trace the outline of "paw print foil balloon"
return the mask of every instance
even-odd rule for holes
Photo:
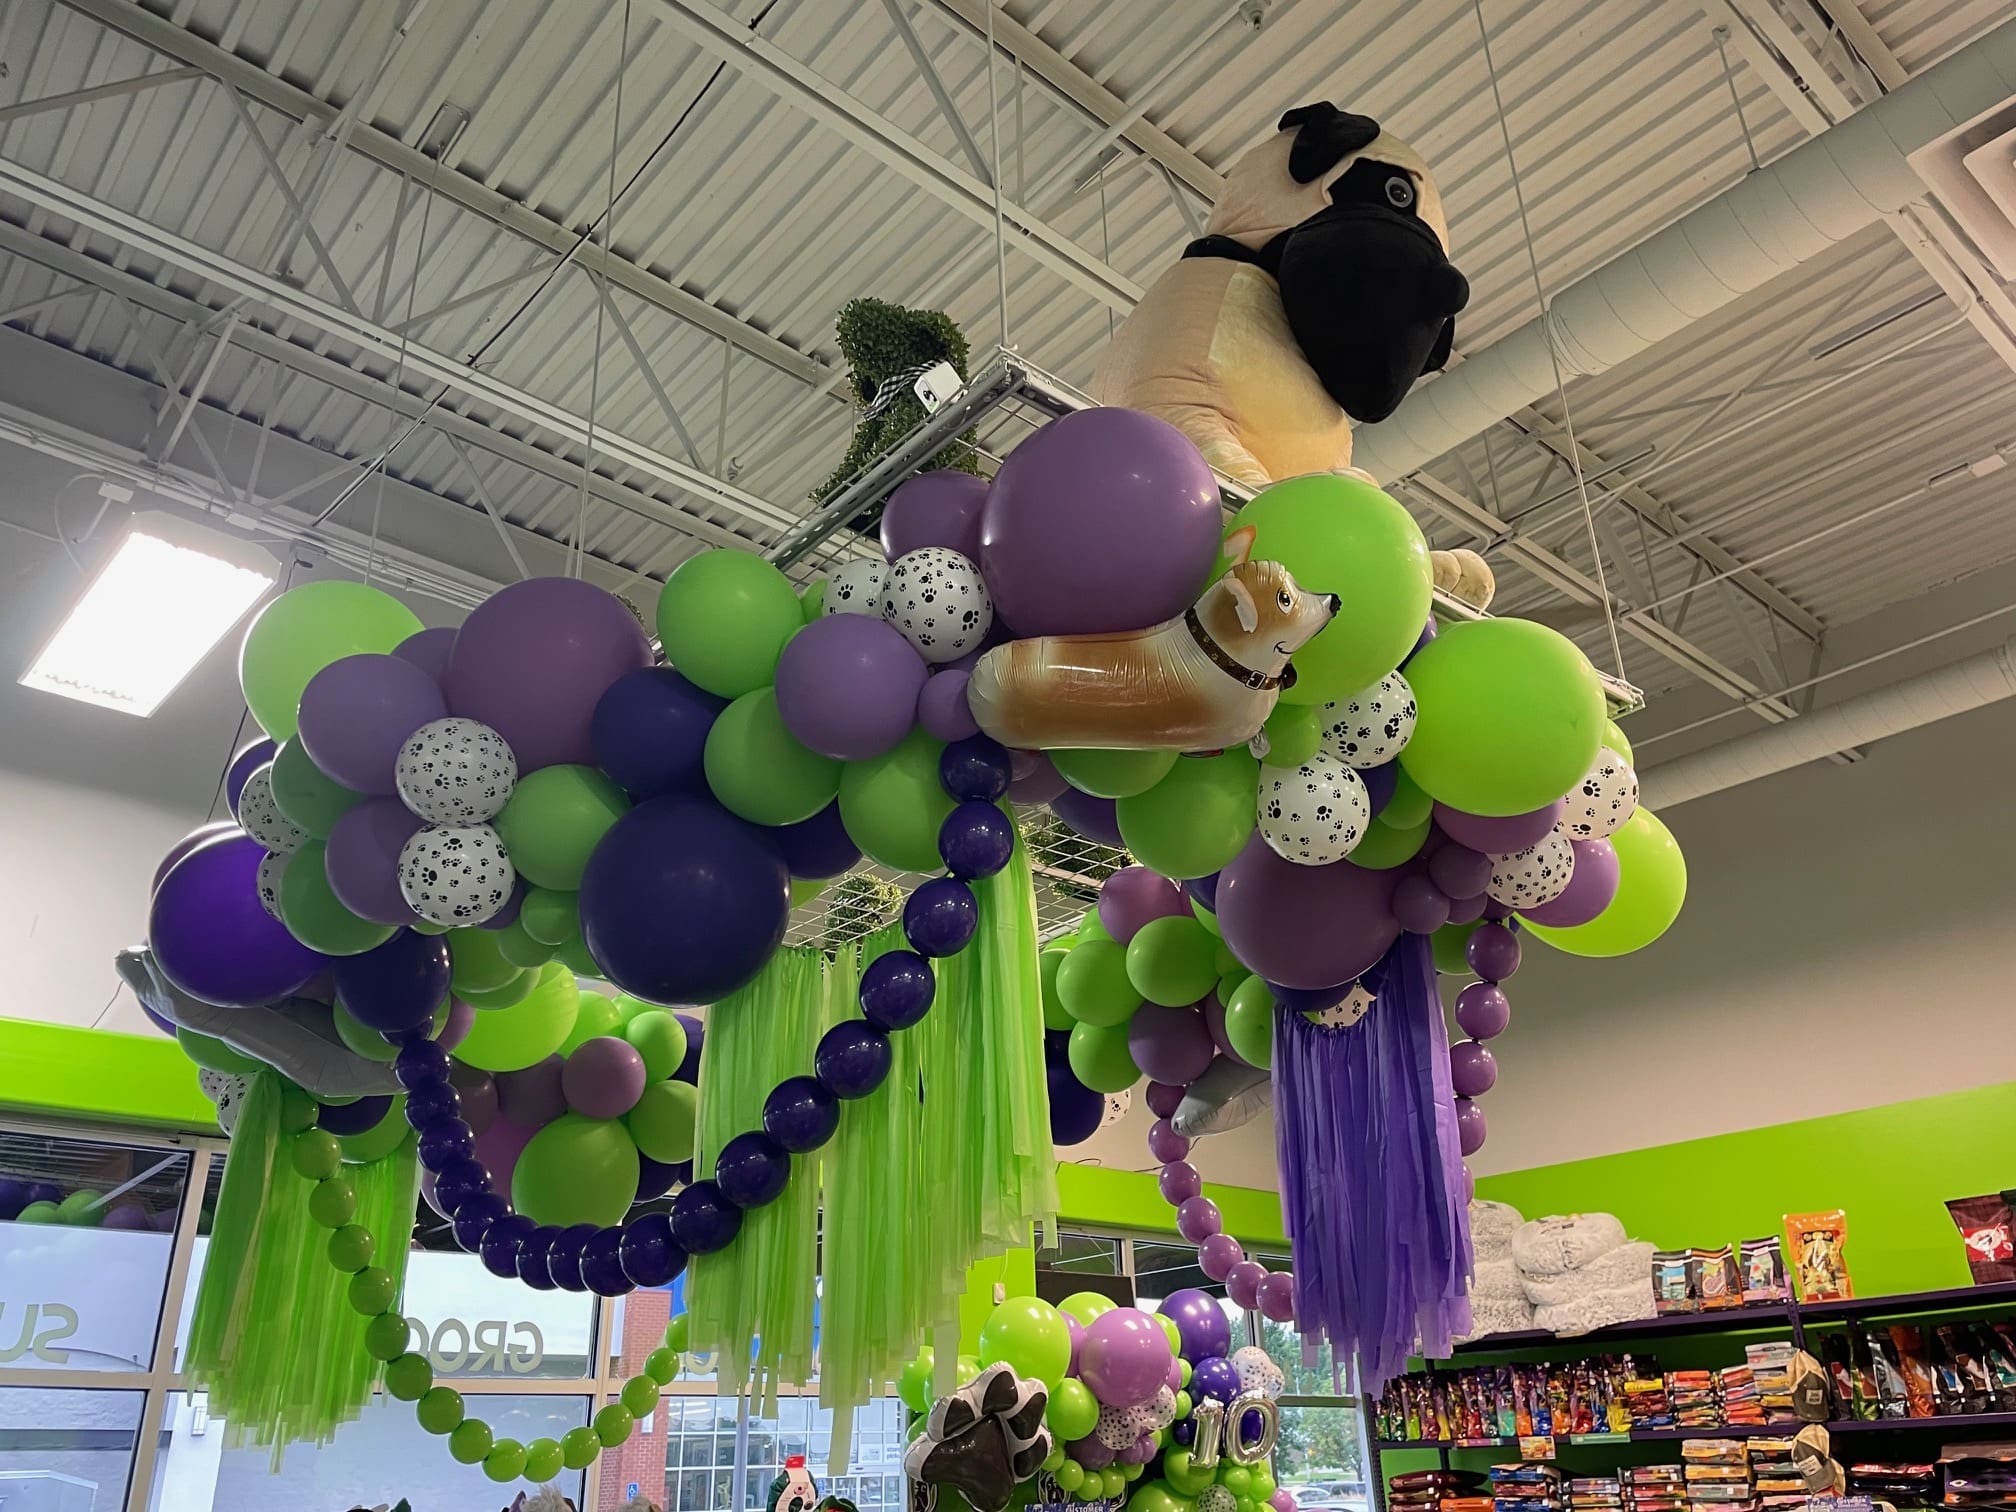
[[[453,926],[479,925],[499,912],[511,898],[517,875],[500,838],[488,825],[428,826],[418,831],[403,845],[397,866],[401,894],[414,911],[434,923]]]
[[[991,627],[993,616],[992,600],[977,565],[958,552],[944,547],[924,547],[901,556],[891,567],[882,598],[882,617],[899,630],[927,663],[950,662],[978,646]]]
[[[1257,801],[1257,825],[1264,840],[1281,857],[1298,865],[1323,866],[1345,858],[1360,843],[1370,818],[1370,799],[1360,775],[1335,755],[1319,750],[1303,765],[1295,769],[1263,768]]]
[[[415,814],[435,825],[475,825],[485,823],[501,811],[514,788],[518,773],[516,756],[499,732],[475,720],[451,716],[422,725],[402,746],[395,765],[395,783],[400,797]]]
[[[1584,778],[1566,796],[1563,816],[1557,827],[1572,840],[1588,840],[1612,837],[1635,812],[1639,802],[1639,782],[1631,765],[1613,747],[1602,747]]]

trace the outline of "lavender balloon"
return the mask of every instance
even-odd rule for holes
[[[1455,1014],[1459,1026],[1476,1040],[1486,1040],[1501,1034],[1509,1024],[1510,1008],[1506,994],[1495,982],[1481,981],[1464,986],[1457,999]]]
[[[1195,1008],[1168,1008],[1145,1004],[1135,1012],[1128,1026],[1128,1044],[1135,1063],[1144,1074],[1161,1082],[1184,1083],[1195,1079],[1207,1069],[1216,1051],[1205,1016]]]
[[[1565,803],[1558,799],[1544,807],[1524,814],[1502,817],[1486,817],[1471,815],[1437,802],[1432,810],[1441,830],[1456,842],[1488,855],[1504,855],[1533,845],[1554,828],[1565,810]]]
[[[839,761],[867,761],[893,750],[911,730],[928,673],[925,663],[903,634],[878,616],[836,613],[811,622],[788,641],[779,660],[775,685],[778,713],[789,732],[809,749]]]
[[[1029,805],[1051,803],[1066,792],[1075,792],[1047,758],[1039,752],[1017,752],[1012,754],[1014,774],[1006,796],[1015,803]]]
[[[1238,959],[1273,983],[1306,989],[1321,989],[1352,980],[1376,963],[1401,933],[1390,907],[1395,873],[1358,868],[1345,861],[1319,867],[1301,866],[1283,859],[1257,833],[1219,876],[1217,915],[1224,941]]]
[[[324,775],[352,791],[389,796],[396,792],[394,769],[401,747],[421,726],[446,717],[447,703],[436,681],[414,662],[390,654],[345,656],[318,671],[306,685],[299,703],[298,732],[304,750]]]
[[[1427,875],[1436,887],[1452,900],[1483,896],[1489,880],[1491,865],[1488,855],[1459,843],[1450,843],[1441,847],[1429,858]]]
[[[1237,1240],[1222,1232],[1209,1237],[1199,1245],[1199,1266],[1206,1276],[1215,1281],[1224,1282],[1243,1259],[1243,1250]]]
[[[384,924],[410,925],[417,917],[401,891],[397,867],[401,849],[424,822],[396,797],[373,797],[355,805],[338,817],[329,833],[324,858],[325,874],[337,901],[361,918]]]
[[[1191,1141],[1177,1132],[1166,1118],[1158,1118],[1148,1131],[1148,1148],[1152,1157],[1163,1162],[1184,1160],[1191,1147]]]
[[[1222,1217],[1216,1204],[1210,1198],[1199,1195],[1189,1198],[1180,1204],[1177,1211],[1178,1232],[1191,1243],[1200,1243],[1211,1235],[1222,1231]]]
[[[1142,1405],[1151,1400],[1164,1383],[1172,1353],[1163,1327],[1148,1314],[1133,1307],[1116,1307],[1102,1314],[1089,1325],[1080,1352],[1080,1376],[1102,1404],[1122,1408]]]
[[[414,633],[394,648],[391,654],[417,666],[439,685],[445,680],[449,659],[457,633],[454,627],[433,627]]]
[[[1156,918],[1187,916],[1189,909],[1184,887],[1142,865],[1131,865],[1118,870],[1101,885],[1097,902],[1098,920],[1117,944],[1127,945],[1139,929]],[[1165,1077],[1157,1079],[1179,1081],[1189,1077]]]
[[[1457,1097],[1456,1102],[1456,1116],[1461,1154],[1466,1157],[1475,1154],[1485,1143],[1487,1130],[1484,1112],[1480,1104],[1467,1097]]]
[[[948,743],[968,738],[980,731],[968,704],[966,692],[971,673],[964,668],[947,668],[934,672],[924,684],[917,701],[917,718],[927,732],[935,738]]]
[[[1571,840],[1575,869],[1565,890],[1548,903],[1520,910],[1522,916],[1536,923],[1551,927],[1568,927],[1588,923],[1604,910],[1616,896],[1620,879],[1619,862],[1610,839]]]
[[[1257,1308],[1258,1289],[1269,1273],[1263,1265],[1250,1260],[1242,1260],[1233,1266],[1225,1278],[1229,1296],[1234,1303],[1247,1310]]]
[[[1193,1165],[1183,1160],[1173,1160],[1164,1164],[1158,1175],[1158,1189],[1164,1201],[1178,1206],[1200,1194],[1202,1185],[1201,1175]]]
[[[612,1036],[596,1036],[583,1041],[567,1058],[561,1071],[561,1085],[568,1107],[588,1118],[614,1119],[633,1109],[646,1086],[646,1069],[640,1052],[626,1041]]]
[[[1259,1284],[1257,1295],[1258,1306],[1264,1317],[1276,1322],[1285,1323],[1292,1321],[1295,1315],[1294,1281],[1292,1275],[1285,1272],[1270,1272]]]
[[[988,482],[971,474],[952,470],[934,470],[912,477],[899,486],[889,498],[880,521],[880,538],[885,555],[891,563],[913,551],[930,546],[947,547],[977,562],[980,555],[981,518],[988,492]]]
[[[1146,1089],[1145,1098],[1151,1112],[1159,1118],[1167,1119],[1174,1116],[1183,1099],[1186,1089],[1183,1085],[1174,1085],[1152,1080]]]
[[[1393,915],[1403,930],[1410,933],[1429,934],[1448,922],[1451,900],[1427,875],[1411,874],[1402,877],[1394,888],[1392,904]]]
[[[1502,922],[1486,922],[1473,932],[1466,944],[1466,961],[1479,977],[1489,982],[1501,982],[1508,979],[1517,971],[1521,958],[1521,948],[1517,937]]]
[[[1451,1082],[1455,1092],[1462,1097],[1477,1097],[1490,1090],[1497,1078],[1497,1065],[1491,1051],[1479,1041],[1469,1039],[1452,1046],[1450,1052]]]

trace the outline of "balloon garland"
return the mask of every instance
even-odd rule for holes
[[[1245,1310],[1258,1310],[1271,1321],[1288,1324],[1295,1320],[1294,1280],[1290,1272],[1274,1270],[1247,1256],[1238,1240],[1223,1231],[1222,1215],[1216,1203],[1202,1194],[1202,1178],[1196,1167],[1187,1160],[1193,1141],[1179,1134],[1165,1113],[1152,1124],[1148,1136],[1148,1151],[1159,1162],[1158,1191],[1175,1210],[1179,1233],[1198,1246],[1199,1267],[1209,1279],[1225,1284],[1230,1299]],[[1150,1087],[1151,1106],[1157,1102],[1158,1087]],[[1158,1100],[1173,1114],[1172,1102],[1165,1096]]]

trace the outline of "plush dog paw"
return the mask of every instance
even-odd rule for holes
[[[1048,1391],[1037,1381],[1019,1379],[1007,1364],[997,1364],[935,1404],[923,1432],[909,1447],[904,1468],[913,1481],[930,1486],[948,1486],[960,1492],[977,1512],[1002,1512],[1013,1496],[1015,1485],[1033,1476],[1053,1449],[1052,1435],[1043,1423]]]

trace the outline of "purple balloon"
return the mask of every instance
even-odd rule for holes
[[[1080,836],[1093,842],[1114,847],[1122,846],[1123,842],[1118,825],[1115,800],[1094,797],[1067,786],[1066,790],[1055,795],[1048,801],[1053,813]]]
[[[1103,1405],[1125,1408],[1146,1404],[1163,1385],[1172,1353],[1163,1327],[1148,1314],[1133,1307],[1115,1307],[1089,1323],[1080,1353],[1080,1377]]]
[[[1081,1083],[1063,1058],[1059,1057],[1047,1065],[1051,1136],[1054,1144],[1061,1147],[1074,1146],[1089,1138],[1101,1125],[1105,1103],[1104,1097]]]
[[[1269,1498],[1268,1505],[1276,1512],[1298,1512],[1298,1504],[1292,1490],[1286,1487],[1278,1487],[1273,1496]]]
[[[1177,1206],[1200,1194],[1202,1186],[1201,1173],[1186,1160],[1172,1160],[1165,1163],[1158,1174],[1158,1189],[1164,1201]]]
[[[697,1086],[697,1081],[705,1035],[704,1021],[697,1014],[683,1013],[674,1015],[685,1033],[687,1047],[685,1056],[671,1078]]]
[[[149,916],[148,942],[164,975],[172,984],[200,1000],[223,1006],[257,1006],[297,992],[323,970],[325,957],[303,945],[259,902],[257,870],[266,852],[243,833],[226,833],[191,850],[164,878],[154,894]]]
[[[305,751],[324,775],[350,790],[376,795],[396,793],[394,770],[401,747],[419,727],[447,716],[447,703],[436,681],[413,662],[388,654],[360,654],[340,658],[313,675],[299,699],[298,734]]]
[[[568,1106],[586,1118],[617,1119],[634,1107],[646,1086],[647,1076],[642,1055],[624,1039],[604,1035],[589,1038],[575,1048],[562,1066],[561,1087]]]
[[[523,906],[524,899],[531,885],[527,879],[521,875],[515,878],[513,888],[502,907],[480,923],[477,927],[488,931],[501,931],[517,921]]]
[[[837,799],[811,818],[794,824],[771,829],[766,832],[781,853],[792,878],[819,880],[838,876],[852,869],[861,860],[861,852],[845,831]]]
[[[1218,918],[1224,941],[1239,960],[1271,982],[1311,990],[1350,981],[1378,962],[1401,932],[1390,906],[1395,873],[1354,867],[1347,860],[1320,867],[1302,866],[1283,859],[1256,833],[1220,876]]]
[[[240,795],[245,784],[254,771],[272,761],[278,753],[278,744],[269,737],[263,737],[248,744],[235,754],[227,768],[224,785],[224,794],[228,808],[235,816]]]
[[[1199,1195],[1189,1198],[1180,1204],[1177,1211],[1177,1231],[1190,1242],[1200,1244],[1212,1234],[1222,1232],[1222,1218],[1218,1207],[1210,1198]]]
[[[1286,1272],[1271,1272],[1259,1285],[1257,1295],[1260,1312],[1270,1320],[1283,1323],[1291,1322],[1295,1316],[1294,1283],[1292,1275]]]
[[[876,615],[835,613],[811,622],[787,641],[778,664],[775,687],[778,712],[787,730],[806,748],[839,761],[866,761],[885,754],[900,744],[911,729],[928,673],[924,660],[897,629]]]
[[[1192,1081],[1206,1070],[1217,1050],[1203,1013],[1192,1007],[1168,1008],[1145,1004],[1133,1014],[1128,1029],[1128,1044],[1135,1063],[1144,1074],[1159,1082],[1182,1083]]]
[[[1144,1434],[1137,1437],[1134,1443],[1123,1448],[1117,1455],[1119,1463],[1131,1465],[1145,1465],[1159,1452],[1154,1437],[1150,1435]]]
[[[1231,1348],[1230,1321],[1216,1299],[1200,1289],[1184,1288],[1173,1293],[1161,1303],[1157,1312],[1175,1322],[1181,1342],[1181,1355],[1195,1366],[1201,1360],[1228,1355]]]
[[[1405,933],[1428,934],[1447,923],[1451,899],[1427,876],[1410,873],[1401,877],[1394,887],[1392,906],[1393,915]]]
[[[1239,1372],[1229,1360],[1219,1356],[1192,1361],[1193,1373],[1189,1390],[1194,1400],[1209,1399],[1228,1404],[1238,1393],[1240,1388]]]
[[[1209,1237],[1199,1245],[1199,1266],[1206,1276],[1215,1281],[1223,1282],[1243,1259],[1243,1249],[1237,1240],[1222,1232]]]
[[[643,1202],[665,1195],[675,1185],[689,1181],[691,1177],[691,1162],[667,1163],[657,1162],[639,1153],[640,1172],[636,1201]]]
[[[1486,922],[1478,927],[1470,936],[1466,944],[1466,959],[1472,970],[1487,982],[1501,982],[1508,979],[1517,971],[1521,958],[1521,947],[1515,934],[1502,922]]]
[[[907,897],[901,914],[906,939],[914,951],[928,957],[946,957],[960,952],[972,938],[979,920],[978,903],[969,885],[954,877],[940,877],[921,884]],[[861,616],[834,616],[838,618],[857,618]]]
[[[1474,1098],[1490,1090],[1498,1077],[1495,1058],[1487,1046],[1477,1040],[1460,1041],[1450,1049],[1451,1080],[1454,1091],[1461,1096]]]
[[[185,835],[172,846],[157,865],[150,883],[150,895],[159,888],[161,882],[179,861],[204,843],[229,834],[239,833],[239,826],[231,819],[207,824]]]
[[[388,1035],[426,1027],[449,994],[451,968],[448,939],[401,929],[378,947],[336,960],[336,990],[344,1008],[359,1024]]]
[[[1284,1011],[1298,1013],[1320,1013],[1341,1004],[1356,984],[1357,978],[1318,989],[1291,988],[1270,980],[1267,984],[1278,1006]]]
[[[980,879],[994,875],[1007,865],[1014,849],[1014,831],[1010,820],[994,802],[974,798],[964,800],[941,822],[938,839],[939,854],[955,879]]]
[[[890,562],[917,549],[934,546],[949,548],[977,562],[979,558],[981,519],[988,491],[987,481],[971,474],[953,470],[934,470],[912,477],[899,486],[889,498],[880,521],[880,538],[884,552]]]
[[[424,824],[398,797],[373,797],[351,807],[335,820],[327,841],[323,865],[331,890],[342,905],[361,917],[378,923],[410,925],[417,916],[400,891],[398,865],[401,848]]]
[[[1111,407],[1081,410],[1052,421],[1018,444],[996,473],[981,515],[980,563],[998,613],[1024,637],[1108,632],[1145,628],[1179,616],[1194,602],[1211,576],[1223,531],[1220,496],[1215,477],[1194,444],[1171,424],[1138,411]]]
[[[1191,1147],[1191,1141],[1177,1132],[1167,1118],[1158,1118],[1151,1126],[1147,1140],[1149,1152],[1154,1159],[1165,1162],[1186,1159]]]
[[[556,764],[593,764],[591,728],[594,711],[608,688],[625,673],[652,664],[649,644],[636,618],[622,602],[593,584],[572,578],[539,577],[508,585],[477,606],[457,632],[443,685],[452,714],[477,720],[497,730],[512,748],[521,774]]]
[[[1209,1034],[1218,1053],[1242,1065],[1249,1064],[1239,1056],[1229,1040],[1226,1030],[1226,1009],[1214,992],[1203,1000],[1201,1008]]]
[[[1146,1091],[1145,1099],[1151,1111],[1159,1118],[1172,1118],[1181,1104],[1187,1088],[1183,1086],[1151,1081]]]
[[[1451,842],[1439,848],[1428,860],[1428,878],[1444,895],[1453,900],[1482,897],[1489,880],[1492,865],[1487,855],[1460,843]]]
[[[1118,945],[1128,945],[1138,930],[1156,918],[1187,916],[1190,911],[1184,887],[1144,866],[1130,865],[1112,874],[1101,886],[1096,904],[1099,922]],[[1170,1081],[1188,1081],[1190,1076],[1157,1078]]]
[[[727,701],[696,687],[672,668],[645,666],[625,673],[611,684],[597,703],[589,727],[595,763],[637,801],[682,791],[706,792],[703,762],[706,737]]]
[[[99,1225],[101,1228],[123,1230],[148,1230],[152,1227],[153,1218],[140,1203],[129,1199],[115,1204],[106,1210]]]
[[[527,1129],[535,1130],[560,1117],[568,1108],[564,1087],[564,1057],[552,1053],[529,1067],[496,1074],[495,1081],[499,1113],[508,1120]]]
[[[144,1002],[140,1002],[136,999],[141,1010],[151,1024],[164,1034],[172,1038],[176,1036],[177,1026]]]
[[[1399,769],[1396,762],[1389,761],[1378,766],[1357,770],[1368,796],[1371,816],[1376,818],[1390,801],[1396,789]]]
[[[1423,629],[1409,655],[1416,653],[1428,644],[1436,639],[1439,633],[1439,626],[1431,613],[1424,625]]]
[[[474,1135],[480,1138],[497,1118],[499,1109],[496,1076],[455,1061],[451,1066],[450,1081],[457,1091],[460,1101],[460,1116]],[[456,999],[451,1010],[451,1026],[455,1007],[474,1013]],[[447,1034],[446,1029],[438,1042],[445,1045]]]
[[[1505,855],[1533,845],[1552,830],[1563,814],[1566,805],[1561,799],[1526,814],[1503,817],[1484,817],[1467,814],[1439,802],[1434,804],[1433,813],[1439,828],[1454,841],[1487,855]]]
[[[474,1158],[490,1171],[494,1191],[509,1193],[516,1162],[525,1147],[538,1131],[515,1124],[505,1117],[497,1116],[487,1129],[477,1136]]]
[[[1570,841],[1574,857],[1574,869],[1566,890],[1548,903],[1520,910],[1525,918],[1549,927],[1570,927],[1590,922],[1607,907],[1616,895],[1620,879],[1619,864],[1612,842],[1608,839]]]
[[[1078,1359],[1086,1328],[1077,1318],[1067,1313],[1060,1313],[1066,1324],[1071,1340],[1071,1353],[1066,1373],[1075,1376],[1078,1372]]]
[[[1252,1260],[1243,1260],[1233,1266],[1225,1278],[1229,1296],[1234,1303],[1249,1311],[1257,1306],[1258,1287],[1268,1274],[1266,1267]]]
[[[1481,892],[1468,897],[1458,898],[1452,897],[1448,924],[1470,924],[1482,918],[1488,898]]]
[[[1219,874],[1215,872],[1203,877],[1183,880],[1182,886],[1187,896],[1206,910],[1216,915],[1216,896]]]
[[[1510,1008],[1508,997],[1495,982],[1480,981],[1465,986],[1458,995],[1455,1014],[1459,1026],[1475,1040],[1487,1040],[1501,1034],[1509,1024]]]
[[[475,1011],[471,1005],[461,999],[450,996],[448,1016],[435,1040],[443,1049],[453,1051],[466,1037],[474,1023]]]
[[[1045,755],[1039,752],[1011,752],[1012,776],[1006,796],[1015,803],[1027,805],[1047,804],[1068,791],[1074,791]]]
[[[394,648],[391,654],[417,666],[439,685],[444,681],[457,632],[454,627],[432,627],[412,634]]]
[[[1069,1446],[1069,1455],[1088,1471],[1099,1471],[1114,1463],[1117,1452],[1093,1435],[1088,1435]]]
[[[968,738],[978,733],[979,727],[966,698],[970,674],[966,669],[947,668],[936,671],[925,682],[918,698],[917,716],[927,733],[947,743]]]
[[[1463,1156],[1467,1157],[1476,1153],[1485,1143],[1487,1128],[1485,1114],[1480,1104],[1467,1097],[1457,1097],[1456,1102],[1456,1115],[1460,1149]]]
[[[391,1097],[388,1093],[361,1097],[350,1103],[322,1106],[317,1121],[318,1127],[340,1136],[360,1134],[378,1125],[391,1109]]]

